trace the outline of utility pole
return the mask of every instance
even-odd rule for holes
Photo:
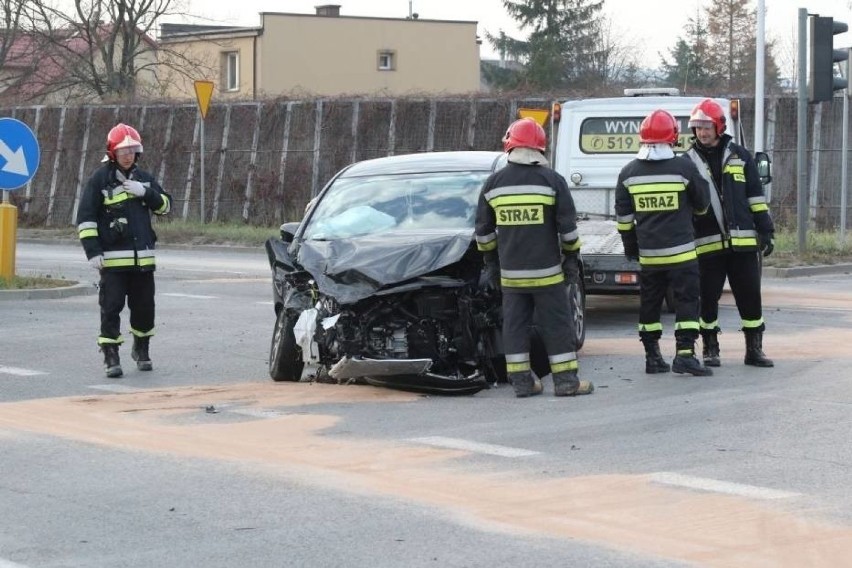
[[[807,26],[808,14],[806,8],[799,8],[798,13],[798,22],[797,101],[797,139],[796,160],[797,182],[797,230],[798,252],[801,256],[805,253],[806,246],[807,214],[807,174],[805,160],[805,151],[807,136],[807,71],[806,67],[807,49]]]
[[[765,113],[764,109],[765,85],[765,0],[758,0],[757,17],[756,50],[755,104],[754,148],[756,153],[764,151],[764,129]]]

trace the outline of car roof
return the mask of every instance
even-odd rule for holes
[[[494,171],[498,160],[504,153],[495,151],[452,151],[448,152],[432,152],[405,154],[373,159],[363,161],[352,164],[341,173],[339,178],[344,178],[381,175],[414,173],[465,171]]]

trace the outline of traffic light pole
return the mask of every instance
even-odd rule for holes
[[[852,66],[852,48],[847,49],[847,60],[845,66],[845,77],[847,81],[847,86],[843,101],[842,130],[841,159],[841,178],[840,229],[839,244],[842,249],[846,243],[847,192],[848,133],[849,127],[849,106],[850,92],[849,88],[850,70]]]
[[[807,22],[808,16],[806,8],[799,8],[798,13],[798,55],[797,76],[798,80],[797,97],[797,139],[796,160],[797,182],[797,233],[798,251],[800,255],[804,254],[806,247],[807,213],[807,173],[805,163],[805,151],[807,135],[807,71],[806,67],[807,49]]]

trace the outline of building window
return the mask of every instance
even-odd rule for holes
[[[239,52],[235,51],[222,53],[222,83],[221,88],[225,91],[239,91]]]
[[[378,70],[383,71],[391,71],[396,69],[396,56],[395,51],[387,50],[382,50],[378,52]]]

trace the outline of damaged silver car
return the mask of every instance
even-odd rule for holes
[[[505,163],[504,153],[472,151],[402,155],[359,162],[342,169],[312,200],[301,222],[283,224],[280,237],[267,240],[266,247],[272,272],[276,320],[270,349],[269,372],[274,381],[297,381],[307,374],[335,381],[355,381],[426,393],[473,394],[505,378],[505,363],[501,349],[500,295],[477,288],[483,261],[473,238],[476,206],[482,184],[490,174]],[[583,315],[584,299],[581,282],[569,285],[568,299],[574,304],[575,327],[565,333],[576,333],[581,345],[585,334]],[[541,343],[533,339],[533,368],[540,377],[549,372]]]

